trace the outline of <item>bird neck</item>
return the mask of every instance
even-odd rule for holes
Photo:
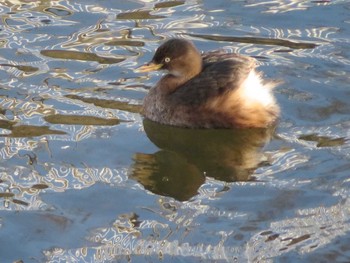
[[[187,80],[191,79],[199,74],[202,70],[202,65],[203,63],[201,55],[197,50],[191,50],[193,51],[189,52],[184,60],[184,63],[182,67],[181,68],[181,74],[180,74],[182,78]]]
[[[171,93],[172,92],[185,83],[198,75],[202,70],[202,59],[200,55],[198,53],[198,56],[193,56],[182,65],[180,65],[175,69],[169,70],[169,73],[162,78],[160,82],[160,84],[161,90],[167,93]]]
[[[169,94],[173,92],[179,87],[188,81],[190,78],[182,76],[174,75],[169,73],[163,77],[162,78],[158,84],[158,88],[160,89],[161,93],[165,95]]]

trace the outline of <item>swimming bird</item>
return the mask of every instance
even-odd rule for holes
[[[275,123],[278,118],[280,110],[272,93],[272,89],[277,85],[275,81],[263,81],[261,73],[256,70],[257,64],[255,58],[234,53],[229,53],[222,51],[216,51],[200,53],[191,41],[175,38],[167,41],[158,47],[151,61],[135,70],[137,72],[147,72],[157,70],[166,70],[167,74],[161,78],[157,84],[150,89],[143,102],[142,113],[145,118],[163,124],[191,128],[242,128],[267,127]]]

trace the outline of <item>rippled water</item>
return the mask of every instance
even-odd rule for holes
[[[319,1],[291,0],[144,1],[140,0],[120,1],[70,1],[66,0],[48,1],[5,0],[1,2],[0,53],[0,232],[1,236],[0,261],[49,262],[333,262],[350,262],[350,201],[349,197],[350,121],[350,3],[345,0],[323,0]],[[146,91],[159,79],[160,73],[145,75],[133,73],[133,69],[149,60],[157,46],[165,40],[174,36],[190,39],[203,51],[221,48],[256,57],[266,77],[284,81],[275,91],[283,112],[279,124],[271,130],[230,131],[190,130],[162,126],[142,120],[138,112]]]

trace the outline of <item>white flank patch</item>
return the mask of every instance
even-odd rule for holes
[[[275,103],[275,101],[271,91],[273,85],[269,85],[268,83],[264,85],[262,80],[260,76],[254,71],[251,71],[248,76],[246,80],[242,83],[242,91],[241,95],[243,100],[247,102],[251,102],[255,103],[258,102],[262,104],[263,106],[267,106]]]

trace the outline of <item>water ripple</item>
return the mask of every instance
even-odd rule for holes
[[[350,139],[349,126],[349,122],[343,122],[338,124],[330,126],[322,127],[296,127],[285,133],[278,134],[287,141],[299,144],[308,149],[314,150],[319,149],[319,150],[325,147],[329,149],[332,152],[338,155],[349,157]],[[311,137],[310,135],[315,135]],[[309,135],[309,137],[306,136]]]
[[[280,221],[272,222],[269,228],[265,230],[261,233],[254,236],[248,243],[247,248],[250,261],[260,261],[276,257],[293,250],[300,254],[306,254],[323,247],[330,243],[336,238],[342,236],[348,232],[348,219],[350,211],[348,207],[349,200],[344,203],[339,203],[330,207],[323,207],[301,210],[298,211],[295,217]],[[268,232],[270,237],[274,236],[274,238],[270,238],[262,234]]]
[[[337,4],[335,3],[340,2],[343,0],[333,1],[329,1],[327,0],[321,1],[295,0],[263,0],[259,1],[255,1],[252,3],[248,2],[247,7],[259,7],[259,6],[263,7],[268,10],[264,11],[267,13],[280,13],[298,11],[303,11],[316,6],[324,6],[332,4]]]
[[[346,14],[350,4],[341,0],[330,1],[282,0],[234,1],[225,0],[209,1],[119,1],[118,5],[111,1],[27,1],[7,0],[0,4],[0,12],[3,23],[0,27],[0,78],[0,226],[4,236],[10,236],[0,249],[7,262],[42,260],[42,251],[49,262],[68,261],[170,261],[177,257],[181,261],[243,262],[248,261],[314,261],[309,259],[332,251],[333,255],[345,258],[349,255],[344,242],[348,238],[349,198],[349,167],[350,149],[348,88],[350,59],[348,49],[350,41]],[[192,195],[182,202],[168,196],[164,187],[156,193],[134,179],[131,172],[137,154],[146,159],[162,151],[147,138],[139,111],[142,99],[147,91],[159,78],[161,73],[140,76],[133,72],[134,67],[150,60],[154,51],[162,41],[171,37],[189,38],[202,50],[223,49],[256,57],[268,77],[284,79],[285,83],[275,90],[283,111],[276,135],[266,147],[257,168],[247,182],[226,182],[214,172],[210,175],[200,172]],[[174,171],[181,166],[171,154],[164,164],[174,163]],[[170,169],[167,165],[161,179],[169,179]],[[189,179],[189,171],[184,171],[181,178]],[[31,247],[21,241],[29,238]],[[190,165],[190,158],[183,158],[183,162]],[[21,242],[21,251],[16,249]]]
[[[112,185],[124,185],[127,179],[127,170],[125,169],[118,170],[105,167],[100,169],[87,167],[81,168],[70,167],[68,166],[54,167],[50,164],[46,163],[47,164],[39,164],[45,172],[45,177],[36,171],[25,167],[7,168],[1,168],[0,173],[1,177],[0,190],[0,199],[1,197],[1,193],[8,193],[7,202],[2,203],[0,206],[0,210],[8,209],[23,210],[37,210],[46,209],[47,205],[40,198],[40,193],[43,191],[63,192],[69,189],[81,189],[89,187],[99,182],[106,183]],[[21,200],[23,203],[16,202],[16,200]],[[24,151],[22,147],[20,151]],[[41,185],[46,187],[38,187]]]

